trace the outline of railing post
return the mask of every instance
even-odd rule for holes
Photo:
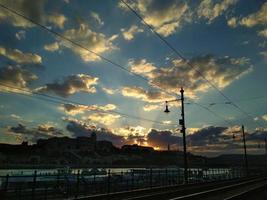
[[[94,170],[93,179],[93,184],[94,192],[98,191],[97,190],[96,181],[96,172]]]
[[[3,193],[3,199],[6,199],[7,195],[9,180],[9,174],[7,174],[6,177],[5,184],[3,190],[4,195]]]
[[[32,200],[36,199],[35,198],[35,194],[36,184],[37,172],[35,169],[33,177],[32,190]]]
[[[168,169],[166,167],[165,172],[165,185],[168,185],[168,170],[167,172]]]
[[[152,168],[150,168],[150,188],[152,188]]]
[[[108,171],[107,187],[107,192],[109,195],[110,191],[110,180],[111,182],[110,177],[110,168]]]
[[[134,187],[134,171],[132,169],[131,178],[131,188],[133,191]]]
[[[75,198],[77,198],[79,194],[80,180],[80,171],[79,169],[77,173],[76,186],[76,191]]]

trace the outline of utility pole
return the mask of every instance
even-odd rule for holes
[[[186,130],[185,125],[184,108],[184,91],[182,87],[180,91],[181,95],[181,115],[182,119],[180,121],[179,119],[179,124],[180,124],[182,128],[181,127],[181,131],[183,135],[183,147],[184,163],[184,180],[186,185],[188,182],[188,162],[187,157],[186,140]]]
[[[244,127],[242,124],[242,130],[243,138],[244,152],[244,159],[245,163],[243,164],[245,164],[246,176],[248,175],[248,161],[247,156],[246,143],[246,139],[245,134]]]
[[[186,130],[185,125],[184,108],[184,91],[182,86],[180,90],[181,95],[181,99],[177,99],[164,102],[166,103],[166,107],[164,111],[165,113],[169,113],[170,112],[168,108],[168,102],[179,101],[181,101],[181,119],[179,119],[179,125],[181,126],[181,130],[180,131],[183,135],[183,148],[184,166],[184,183],[187,184],[188,182],[188,162],[187,158],[186,141]]]

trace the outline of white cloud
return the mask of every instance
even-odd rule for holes
[[[166,37],[170,35],[175,33],[178,28],[181,27],[184,22],[189,20],[190,16],[188,15],[189,9],[188,5],[183,1],[175,0],[162,1],[152,0],[139,0],[135,1],[126,1],[131,7],[138,11],[147,23],[154,27],[156,31]],[[119,6],[123,9],[127,11],[129,10],[121,3],[119,3]]]
[[[79,28],[75,29],[69,29],[65,31],[63,35],[69,39],[74,41],[86,48],[98,54],[99,54],[115,49],[115,47],[110,39],[115,39],[112,37],[107,39],[105,35],[101,33],[97,33],[91,30],[88,26],[84,24],[80,24]],[[63,41],[62,40],[61,44],[66,47],[73,51],[73,52],[81,57],[85,62],[94,61],[100,60],[101,58],[85,49],[79,48],[81,47],[74,46],[67,42]]]
[[[263,51],[259,53],[261,54],[259,55],[262,55],[266,60],[267,58],[267,51]]]
[[[67,20],[67,19],[64,15],[57,13],[53,13],[55,14],[47,15],[45,18],[47,22],[52,24],[57,27],[62,29],[63,27],[64,29],[64,25]]]
[[[146,74],[144,75],[149,76],[150,72],[151,72],[157,68],[152,64],[154,63],[148,63],[146,59],[142,59],[139,61],[130,60],[128,64],[130,68],[131,71],[138,74]]]
[[[267,27],[266,29],[259,31],[258,34],[260,36],[267,38]],[[266,17],[267,19],[267,14]]]
[[[123,96],[128,97],[136,98],[146,102],[153,103],[164,102],[164,101],[173,99],[173,97],[165,94],[165,93],[157,91],[147,91],[140,87],[123,87],[121,91]]]
[[[188,66],[186,62],[182,60],[173,60],[169,67],[159,67],[149,70],[150,71],[135,70],[135,72],[141,75],[148,77],[151,85],[159,85],[167,91],[172,92],[177,92],[177,88],[180,88],[182,84],[186,88],[186,95],[189,97],[194,98],[197,92],[205,92],[211,87],[208,83],[202,79],[198,72],[195,71],[195,69],[201,72],[203,75],[220,89],[224,88],[230,84],[235,80],[241,77],[252,70],[252,67],[248,59],[244,57],[240,58],[222,57],[217,58],[211,55],[201,56],[192,58],[190,62],[195,67],[194,69]],[[129,92],[134,94],[132,96],[136,95],[136,99],[138,97],[144,99],[146,98],[145,93],[139,89],[136,89]],[[144,61],[142,66],[141,64],[140,70],[147,64]],[[150,62],[148,64],[150,67]],[[139,95],[135,94],[138,93]]]
[[[12,114],[9,116],[15,119],[21,119],[21,117],[20,116],[15,114]]]
[[[90,14],[93,19],[100,25],[102,25],[100,26],[104,25],[104,23],[100,17],[98,13],[94,12],[91,12]]]
[[[267,121],[267,114],[266,114],[262,116],[262,119],[266,121]]]
[[[8,49],[2,46],[0,46],[0,55],[4,56],[18,63],[32,63],[37,64],[42,63],[42,57],[36,54],[28,53],[24,53],[21,51],[17,49]]]
[[[238,2],[238,0],[221,0],[218,2],[217,0],[216,2],[211,0],[202,0],[198,8],[197,13],[199,18],[203,18],[208,20],[210,24],[214,19],[215,19],[220,16],[227,10]]]
[[[144,106],[143,109],[143,110],[148,112],[153,110],[160,109],[160,105],[154,104],[148,104]]]
[[[15,35],[15,37],[19,40],[25,39],[26,35],[26,31],[22,30],[18,31]]]
[[[44,49],[51,52],[57,51],[59,49],[59,45],[58,42],[55,42],[50,44],[44,45]]]
[[[116,120],[120,118],[120,115],[115,114],[101,113],[96,113],[89,115],[87,119],[92,121],[98,123],[108,126],[116,122]]]
[[[104,105],[82,105],[68,104],[64,104],[59,107],[60,109],[65,111],[67,114],[72,115],[82,114],[88,111],[96,111],[94,110],[101,111],[108,111],[116,109],[116,105],[112,104],[107,104],[103,106]]]
[[[104,87],[101,89],[106,93],[111,95],[116,94],[114,93],[118,91],[116,90]]]
[[[233,17],[227,20],[228,27],[229,26],[233,28],[235,28],[237,25],[237,18],[235,17]]]
[[[123,36],[125,40],[130,40],[134,39],[134,36],[138,33],[144,32],[143,31],[143,29],[139,28],[135,25],[132,25],[128,30],[122,29],[121,30]]]
[[[240,24],[248,27],[252,27],[256,25],[263,25],[267,24],[267,2],[265,3],[264,3],[260,9],[260,10],[255,13],[251,14],[246,17],[242,18]]]

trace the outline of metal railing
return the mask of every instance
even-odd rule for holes
[[[110,193],[122,191],[127,191],[144,188],[151,188],[159,186],[167,186],[183,184],[184,180],[183,168],[174,169],[176,168],[151,168],[149,169],[129,169],[126,171],[115,172],[109,169],[106,170],[107,174],[99,173],[84,173],[80,170],[77,170],[73,173],[41,174],[36,171],[31,175],[12,175],[0,176],[1,192],[1,199],[14,199],[18,200],[23,199],[23,200],[32,199],[30,200],[39,199],[54,199],[75,197],[87,195]],[[216,168],[204,169],[196,168],[188,170],[189,183],[206,182],[220,180],[226,180],[244,177],[245,173],[243,169],[235,168],[230,169],[228,168]]]

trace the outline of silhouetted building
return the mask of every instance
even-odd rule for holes
[[[147,153],[155,151],[154,150],[154,148],[152,147],[144,146],[140,146],[136,144],[132,144],[134,145],[125,145],[121,147],[121,148],[123,152],[132,153],[143,153],[147,152]]]

